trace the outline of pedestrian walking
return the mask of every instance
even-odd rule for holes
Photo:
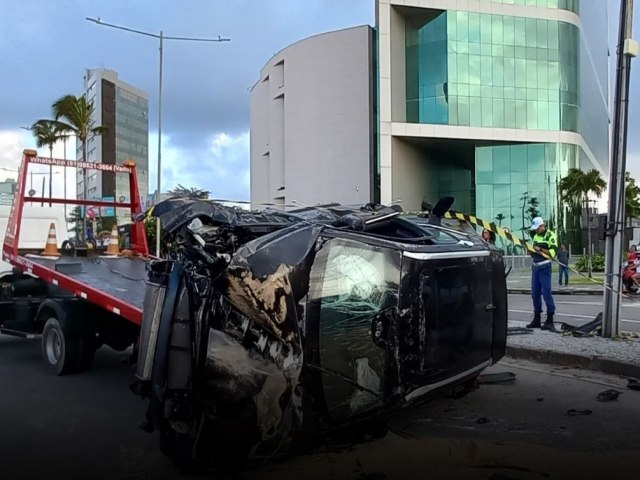
[[[569,264],[570,256],[569,252],[566,248],[565,244],[561,244],[560,249],[558,252],[557,257],[559,264],[559,285],[562,286],[563,276],[565,281],[564,286],[568,286],[569,271]]]
[[[553,321],[553,317],[555,313],[555,305],[553,299],[551,290],[552,276],[552,263],[551,258],[556,258],[558,246],[556,234],[548,228],[542,217],[534,217],[530,230],[535,233],[533,238],[532,269],[531,287],[534,315],[532,322],[526,328],[539,328],[546,330],[555,331]],[[544,299],[547,315],[544,325],[541,324],[542,304],[542,299]]]

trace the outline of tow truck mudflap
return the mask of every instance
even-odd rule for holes
[[[148,424],[143,428],[150,431],[163,417],[163,403],[165,399],[165,391],[167,383],[167,368],[173,323],[173,314],[178,301],[179,288],[184,269],[180,264],[172,261],[154,261],[149,268],[143,310],[143,321],[141,327],[136,375],[138,380],[134,391],[144,397],[150,397],[150,407],[148,413]]]

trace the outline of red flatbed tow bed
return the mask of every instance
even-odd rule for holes
[[[141,222],[132,223],[130,230],[130,256],[105,256],[96,251],[87,256],[63,255],[59,257],[42,255],[42,252],[24,251],[19,246],[23,207],[26,202],[120,208],[129,209],[132,217],[142,213],[142,205],[137,182],[135,162],[127,161],[122,165],[70,161],[37,157],[34,150],[25,150],[23,157],[2,251],[2,258],[15,267],[13,272],[0,276],[0,285],[12,285],[11,290],[0,290],[0,332],[23,336],[43,335],[43,357],[56,374],[68,373],[86,368],[95,350],[105,343],[119,350],[128,347],[136,340],[141,322],[144,298],[146,263],[150,259],[144,226]],[[80,168],[128,175],[130,188],[129,202],[121,202],[75,199],[45,198],[25,195],[25,188],[29,167],[34,164]]]

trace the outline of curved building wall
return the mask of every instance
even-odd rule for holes
[[[332,202],[349,203],[365,203],[371,201],[375,152],[373,111],[375,88],[373,65],[373,29],[367,25],[310,37],[286,48],[274,56],[262,69],[259,80],[251,90],[251,200],[253,208],[265,203],[288,205],[301,203],[309,205]]]

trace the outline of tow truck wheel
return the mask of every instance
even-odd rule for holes
[[[50,372],[56,375],[63,375],[77,371],[80,363],[80,356],[81,342],[79,337],[68,335],[62,327],[59,320],[54,314],[50,314],[44,326],[42,337],[42,352],[44,361]]]
[[[159,444],[161,452],[175,463],[181,473],[195,473],[199,471],[199,466],[196,461],[192,457],[193,439],[187,434],[179,434],[171,429],[166,430],[160,430],[159,435]]]

